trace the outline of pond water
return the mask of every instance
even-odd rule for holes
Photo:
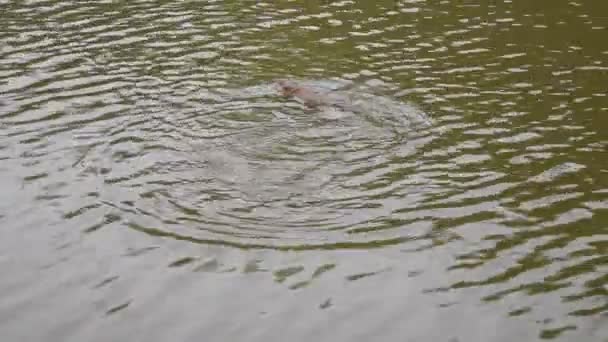
[[[0,304],[0,331],[5,341],[440,341],[608,341],[608,2],[602,1],[251,1],[0,1]],[[278,94],[274,81],[291,78],[314,89],[347,96],[357,109],[312,108]]]

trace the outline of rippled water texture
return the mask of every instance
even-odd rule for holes
[[[608,17],[607,1],[432,1],[85,1],[0,1],[0,332],[3,341],[506,341],[608,341]],[[346,106],[311,107],[279,94],[275,81],[285,78],[350,103]]]

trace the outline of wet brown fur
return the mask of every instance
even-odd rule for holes
[[[318,106],[324,104],[330,104],[331,101],[324,95],[319,93],[313,89],[305,86],[300,86],[296,83],[292,81],[286,80],[279,80],[276,82],[282,95],[288,97],[294,97],[300,100],[306,105],[311,107]]]

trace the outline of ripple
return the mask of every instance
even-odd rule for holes
[[[594,324],[605,317],[606,188],[606,111],[604,29],[603,5],[570,2],[538,11],[534,6],[411,2],[365,4],[353,1],[291,3],[254,1],[189,3],[142,1],[126,3],[41,1],[1,1],[4,13],[0,31],[0,171],[2,175],[0,264],[12,276],[0,282],[6,298],[0,298],[0,317],[26,317],[41,332],[67,331],[51,338],[65,340],[70,331],[85,340],[100,315],[119,328],[141,311],[158,323],[178,296],[203,306],[177,311],[201,318],[195,325],[216,320],[199,314],[219,300],[224,306],[213,317],[230,317],[229,327],[256,321],[257,314],[234,317],[252,307],[279,308],[265,323],[282,316],[304,321],[307,302],[337,315],[375,311],[365,328],[391,334],[392,317],[407,317],[401,300],[385,302],[386,294],[425,309],[416,312],[432,323],[438,309],[453,321],[468,309],[474,317],[500,317],[490,323],[524,337],[567,339],[603,333]],[[312,108],[278,95],[272,80],[292,77],[307,86],[339,95],[349,106]],[[447,325],[436,331],[454,331],[454,339],[484,340],[483,336]],[[257,302],[239,296],[245,289],[271,296]],[[217,291],[209,283],[231,290],[229,295]],[[51,283],[33,281],[40,273]],[[439,340],[453,336],[425,334]],[[3,327],[18,327],[12,318]],[[288,299],[279,290],[294,293]],[[142,325],[141,331],[159,331]]]

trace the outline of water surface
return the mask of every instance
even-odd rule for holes
[[[607,2],[481,3],[419,1],[151,1],[74,3],[53,1],[0,1],[0,271],[0,332],[10,341],[206,340],[465,341],[608,341],[608,127]],[[277,94],[273,81],[289,77],[319,89],[343,92],[357,104],[357,110],[313,109]]]

